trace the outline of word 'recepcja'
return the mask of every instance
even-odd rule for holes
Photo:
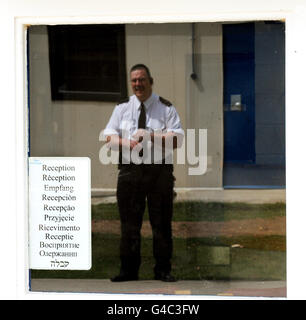
[[[162,131],[156,130],[153,133],[153,139],[154,143],[152,143],[152,133],[146,131],[143,136],[141,143],[136,144],[131,150],[129,146],[122,146],[121,151],[122,155],[121,160],[123,164],[131,164],[129,163],[140,164],[142,163],[147,164],[159,164],[164,163],[169,164],[173,164],[173,139],[167,139],[164,147],[161,136]],[[185,136],[177,135],[177,155],[176,160],[177,164],[186,164],[186,153],[187,155],[187,163],[192,166],[188,170],[188,175],[202,175],[206,173],[207,169],[207,129],[199,129],[198,136],[198,144],[196,144],[196,129],[187,129]],[[119,164],[119,147],[112,140],[108,143],[104,144],[99,151],[99,159],[102,164]],[[123,130],[122,138],[132,139],[128,130]],[[102,130],[99,136],[99,141],[106,141],[106,137]],[[198,149],[198,155],[196,155],[196,149]]]

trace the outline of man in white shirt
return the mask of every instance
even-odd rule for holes
[[[130,75],[131,84],[134,95],[116,106],[106,127],[104,133],[111,148],[120,149],[120,159],[117,189],[117,198],[121,223],[121,232],[120,253],[121,265],[120,274],[111,279],[115,282],[133,280],[137,280],[141,261],[140,248],[140,233],[145,207],[147,200],[149,216],[153,234],[153,253],[156,263],[154,269],[155,279],[165,281],[176,281],[171,274],[172,240],[171,222],[172,218],[174,178],[173,174],[172,151],[178,146],[184,135],[177,112],[170,102],[152,92],[153,79],[148,68],[142,64],[137,64],[131,68]]]

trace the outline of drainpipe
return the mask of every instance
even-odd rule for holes
[[[192,23],[192,72],[191,77],[194,81],[195,80],[197,79],[197,75],[195,71],[195,23]]]

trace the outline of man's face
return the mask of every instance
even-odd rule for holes
[[[139,69],[131,72],[130,77],[131,75],[131,84],[133,92],[138,98],[141,102],[143,102],[149,98],[151,96],[152,92],[152,85],[149,77],[145,69]]]

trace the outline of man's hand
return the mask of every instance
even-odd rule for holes
[[[161,145],[158,147],[162,147],[162,149],[168,148],[172,149],[172,150],[177,148],[178,146],[178,140],[177,135],[173,132],[168,132],[164,133],[154,132],[155,133],[151,134],[151,141],[156,144],[156,142]]]
[[[137,130],[133,135],[132,137],[137,141],[140,142],[145,138],[146,139],[150,139],[148,140],[152,139],[150,137],[150,132],[144,129],[137,129]]]
[[[112,149],[117,150],[124,148],[129,148],[131,151],[138,143],[139,145],[139,142],[135,140],[125,139],[122,138],[117,135],[110,135],[112,136],[108,136],[107,139],[108,147]]]
[[[130,150],[132,150],[135,146],[139,144],[139,142],[135,140],[128,140]]]

